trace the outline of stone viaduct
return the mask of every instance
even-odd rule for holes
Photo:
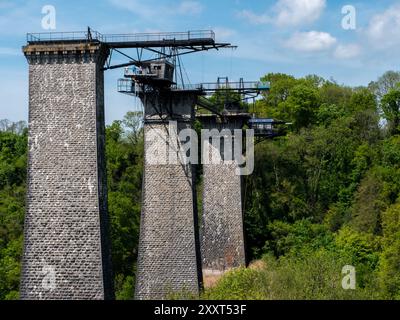
[[[27,202],[24,232],[24,249],[22,265],[21,299],[114,299],[108,227],[105,152],[104,92],[104,65],[109,53],[109,47],[100,41],[74,41],[60,42],[41,41],[28,43],[23,49],[29,64],[29,136]],[[195,90],[178,90],[172,94],[141,95],[144,106],[145,159],[136,293],[136,299],[166,299],[170,293],[181,290],[198,296],[202,283],[202,269],[206,275],[245,265],[241,186],[241,178],[235,174],[236,163],[204,166],[203,211],[199,223],[198,218],[194,170],[191,164],[158,164],[148,160],[168,145],[162,134],[169,120],[177,121],[177,131],[191,127],[195,118],[194,108],[198,94]],[[214,117],[200,119],[206,128],[242,128],[243,120],[235,117],[220,125]],[[177,141],[178,149],[182,141]]]

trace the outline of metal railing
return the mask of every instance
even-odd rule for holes
[[[252,82],[249,81],[245,82],[232,82],[224,83],[226,82],[220,83],[204,83],[200,84],[202,90],[206,91],[227,90],[233,90],[237,91],[242,90],[266,90],[270,89],[270,83],[268,82]]]
[[[27,33],[27,43],[37,42],[72,41],[86,41],[91,40],[107,43],[139,42],[166,41],[192,40],[201,39],[210,39],[215,41],[215,33],[211,30],[199,30],[183,32],[146,33],[128,34],[106,34],[104,35],[92,29],[89,35],[88,31],[64,32],[56,32],[34,33]]]
[[[118,79],[117,86],[117,88],[118,92],[123,93],[136,95],[136,93],[140,91],[140,87],[133,81],[130,79]],[[185,90],[190,91],[197,90],[201,90],[201,86],[189,85],[182,86],[172,85],[171,88],[173,90],[178,90],[180,91]]]
[[[241,92],[239,90],[248,91],[252,90],[257,91],[270,90],[270,82],[246,82],[231,82],[222,84],[220,83],[206,83],[196,84],[174,85],[173,84],[172,89],[179,90],[194,90],[214,92],[220,90],[229,90]],[[134,82],[129,79],[118,79],[118,92],[131,92],[134,88]]]
[[[261,91],[270,89],[270,82],[264,82],[256,81],[257,82],[248,81],[246,82],[225,82],[221,83],[215,82],[211,83],[191,84],[186,84],[183,86],[178,86],[177,89],[199,90],[206,91],[212,91],[212,92],[220,90],[230,90],[235,91],[246,90],[244,91],[253,90]]]
[[[48,42],[61,41],[59,42],[66,41],[95,41],[104,42],[104,36],[97,31],[91,30],[89,34],[88,31],[63,32],[56,32],[34,33],[27,33],[27,43],[38,42]]]
[[[210,39],[215,40],[215,33],[210,30],[196,30],[198,31],[176,32],[154,33],[123,34],[116,34],[104,35],[104,42],[108,43],[131,42],[142,42],[165,41],[181,41],[201,39]]]

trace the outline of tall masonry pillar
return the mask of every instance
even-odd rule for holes
[[[221,156],[219,163],[212,162],[207,164],[203,163],[203,198],[202,202],[203,208],[201,219],[200,238],[201,245],[202,271],[204,278],[204,282],[207,283],[207,277],[220,275],[224,272],[230,269],[246,265],[244,232],[242,206],[243,206],[242,189],[242,177],[235,172],[238,167],[237,161],[227,161]],[[225,138],[233,141],[234,133],[234,129],[241,129],[247,116],[246,114],[239,114],[237,115],[226,115],[223,121],[219,121],[216,115],[201,115],[197,118],[201,121],[203,128],[209,130],[216,129],[220,132],[221,146],[220,150],[223,150]],[[210,143],[210,141],[204,141],[204,143]],[[229,132],[229,136],[224,135]]]
[[[197,92],[175,90],[162,92],[145,94],[141,97],[144,107],[144,152],[145,158],[139,247],[138,251],[137,272],[135,299],[142,300],[154,300],[171,298],[173,294],[187,294],[195,296],[199,294],[201,275],[194,175],[193,165],[185,163],[177,154],[182,147],[182,143],[177,136],[183,130],[191,128],[194,117],[194,108],[197,98]],[[171,125],[170,121],[174,121],[177,126]]]
[[[98,42],[39,43],[24,46],[24,53],[29,63],[29,137],[27,199],[27,204],[24,231],[24,247],[20,293],[22,299],[34,300],[39,299],[113,299],[110,249],[108,241],[107,197],[104,142],[105,138],[104,109],[104,81],[102,68],[108,55],[108,49]]]

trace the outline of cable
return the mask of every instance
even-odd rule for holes
[[[201,60],[201,83],[204,83],[204,79],[205,65],[205,53],[206,52],[202,51]]]
[[[180,59],[180,64],[183,69],[183,72],[186,77],[187,82],[190,86],[191,84],[188,74],[184,65],[182,61]]]
[[[229,78],[232,79],[232,71],[233,65],[232,67],[233,55],[233,49],[234,51],[233,47],[231,50],[230,59],[230,65],[229,74]]]

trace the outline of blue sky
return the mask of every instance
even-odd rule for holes
[[[218,76],[228,76],[232,81],[243,77],[247,80],[257,80],[266,73],[279,72],[291,74],[300,77],[309,74],[316,74],[351,86],[366,85],[388,70],[399,70],[400,34],[400,0],[357,1],[325,0],[182,0],[113,0],[79,1],[38,0],[22,1],[0,0],[0,119],[27,120],[28,108],[28,70],[26,61],[20,51],[26,40],[26,33],[48,31],[42,29],[42,6],[51,5],[56,9],[56,32],[85,30],[88,25],[102,33],[124,33],[196,30],[201,29],[214,29],[218,41],[227,41],[239,46],[236,50],[227,49],[219,52],[198,53],[182,58],[191,83],[215,81]],[[121,70],[106,71],[106,123],[121,119],[126,112],[140,106],[132,97],[121,95],[116,90],[116,80],[123,75]],[[342,8],[346,5],[352,5],[356,11],[356,29],[346,30],[342,28]]]

